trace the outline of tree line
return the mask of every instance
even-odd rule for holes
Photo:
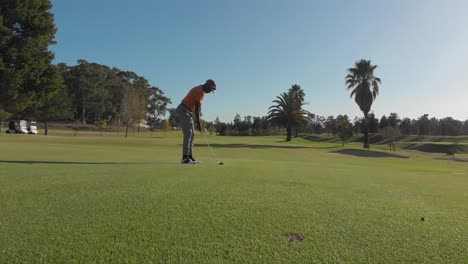
[[[117,68],[113,68],[95,63],[90,63],[84,60],[79,60],[78,65],[70,67],[64,66],[63,77],[72,112],[72,119],[78,120],[82,123],[94,123],[98,121],[112,122],[115,125],[123,124],[127,127],[144,122],[151,127],[154,127],[161,124],[161,118],[167,110],[167,106],[172,102],[169,98],[165,96],[163,91],[157,87],[151,85],[148,80],[131,71],[123,71]]]
[[[455,136],[468,135],[468,120],[461,121],[448,117],[439,119],[434,117],[431,118],[426,114],[416,119],[407,118],[400,118],[397,113],[391,113],[388,115],[383,115],[379,120],[373,112],[368,115],[369,129],[369,133],[380,133],[386,127],[390,127],[398,129],[401,135],[441,136]],[[276,135],[285,133],[285,130],[267,118],[269,116],[246,116],[242,117],[237,113],[232,122],[221,122],[217,117],[214,122],[207,122],[206,129],[211,129],[220,135],[246,136]],[[363,134],[364,128],[364,118],[360,118],[356,117],[352,119],[346,115],[330,116],[327,117],[312,113],[305,118],[306,122],[298,126],[297,132],[318,135],[325,134],[328,136],[338,136],[343,127],[342,123],[348,123],[350,128],[354,134]]]

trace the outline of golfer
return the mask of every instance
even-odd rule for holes
[[[194,126],[193,115],[195,115],[195,119],[197,128],[202,133],[200,120],[201,110],[201,104],[204,98],[205,93],[210,93],[216,91],[216,85],[213,80],[209,79],[202,85],[197,86],[191,89],[185,97],[177,108],[177,115],[183,130],[184,139],[183,140],[183,154],[181,162],[183,164],[196,164],[201,162],[196,160],[193,156],[193,148],[195,135]]]

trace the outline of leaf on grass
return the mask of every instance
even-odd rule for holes
[[[288,233],[287,236],[288,241],[291,242],[300,242],[304,240],[304,239],[305,238],[300,235],[295,233]]]

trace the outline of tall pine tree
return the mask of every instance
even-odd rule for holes
[[[49,97],[49,93],[56,93],[56,90],[63,88],[60,85],[51,87],[48,82],[50,72],[54,70],[51,63],[55,55],[48,49],[49,45],[54,44],[54,36],[56,32],[56,28],[54,24],[54,17],[50,10],[52,6],[50,0],[2,0],[0,3],[0,103],[6,111],[16,114],[22,113],[25,109],[41,107]]]

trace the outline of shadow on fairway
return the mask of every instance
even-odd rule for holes
[[[309,148],[311,147],[297,146],[289,146],[269,145],[265,145],[247,144],[210,144],[211,147],[222,148],[243,148],[262,149],[272,148],[289,149],[302,149]],[[201,147],[206,146],[206,144],[195,144],[196,147]]]
[[[90,162],[82,161],[84,162],[64,161],[37,161],[27,160],[23,161],[17,160],[0,160],[0,163],[19,164],[57,164],[78,165],[141,165],[164,164],[171,165],[175,164],[179,164],[179,162],[125,162]]]
[[[453,158],[449,156],[445,157],[435,158],[438,160],[445,160],[449,161],[462,162],[468,162],[468,158],[459,158],[457,157]]]
[[[389,153],[373,151],[364,150],[352,149],[343,149],[345,150],[334,151],[329,153],[331,153],[354,156],[361,157],[382,158],[400,158],[405,159],[409,158],[409,157],[401,155]]]
[[[302,147],[304,148],[321,149],[333,149],[341,146],[341,144],[335,144],[337,145],[327,146],[312,146]],[[284,145],[285,141],[284,140],[282,141],[277,141],[274,143],[281,143],[279,144],[283,143]]]
[[[247,144],[211,144],[209,145],[213,147],[224,148],[242,148],[263,149],[271,148],[288,149],[333,149],[338,147],[336,146],[317,147],[315,146],[291,146],[271,145],[267,145]],[[206,144],[195,144],[196,147],[201,147],[206,146]],[[284,143],[284,141],[279,141],[276,143]]]

